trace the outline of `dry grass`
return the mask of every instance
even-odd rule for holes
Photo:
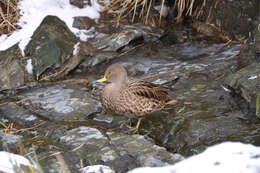
[[[10,123],[6,125],[6,124],[0,121],[0,130],[4,132],[5,133],[15,135],[17,135],[22,132],[25,131],[35,130],[41,126],[45,124],[46,123],[41,123],[35,126],[27,128],[24,128],[16,130],[15,125],[14,123]]]
[[[107,6],[105,10],[108,11],[112,10],[115,13],[117,13],[116,21],[117,27],[119,24],[121,19],[128,17],[131,17],[131,22],[133,22],[137,18],[145,24],[147,24],[150,13],[151,8],[153,8],[153,3],[154,5],[155,0],[110,0],[110,2]],[[174,4],[170,4],[172,10],[177,10],[177,14],[176,21],[178,23],[181,21],[183,14],[194,17],[198,17],[201,15],[202,11],[206,4],[206,0],[176,0]],[[159,23],[161,22],[162,16],[163,8],[165,8],[165,0],[160,0],[160,2],[161,6]],[[195,7],[194,8],[195,1],[201,3],[201,4]]]
[[[185,11],[186,11],[185,15],[191,16],[197,18],[201,15],[202,11],[202,10],[206,5],[206,0],[200,0],[201,3],[202,1],[202,4],[196,7],[194,7],[195,1],[199,1],[198,0],[176,0],[174,5],[174,9],[176,7],[178,14],[176,18],[177,23],[179,23],[181,19],[184,12]]]
[[[5,34],[9,35],[15,30],[16,30],[18,26],[16,24],[19,18],[19,11],[17,7],[18,5],[18,1],[20,0],[0,0],[0,35]]]
[[[119,24],[121,19],[128,17],[132,18],[131,19],[132,24],[136,18],[136,17],[142,21],[143,21],[144,24],[147,24],[150,13],[149,13],[152,7],[152,5],[154,2],[154,0],[110,0],[110,2],[106,8],[105,7],[105,11],[111,11],[111,10],[115,13],[117,13],[116,21],[117,27]],[[165,0],[162,0],[162,11],[163,9]],[[161,19],[161,14],[160,17]]]

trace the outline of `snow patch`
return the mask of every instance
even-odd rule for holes
[[[200,154],[196,155],[184,160],[179,162],[172,166],[161,167],[153,168],[149,167],[139,168],[129,171],[128,173],[155,173],[159,172],[170,173],[188,173],[190,172],[209,173],[260,173],[260,147],[257,147],[250,144],[245,144],[237,142],[223,142],[225,143],[218,144],[210,147]]]
[[[115,171],[110,168],[110,167],[102,165],[91,165],[93,166],[88,166],[81,169],[80,168],[81,173],[115,173]]]
[[[260,75],[254,75],[256,76],[251,76],[247,79],[251,80],[255,79],[259,77],[260,77]]]
[[[29,74],[32,74],[33,72],[32,59],[28,59],[27,62],[26,69]]]
[[[5,35],[0,36],[0,51],[5,50],[18,43],[24,57],[24,50],[26,46],[30,40],[34,32],[41,23],[44,18],[48,15],[56,16],[66,23],[68,27],[76,36],[80,37],[81,40],[86,41],[87,38],[84,33],[87,30],[80,30],[76,28],[72,27],[73,22],[73,18],[77,16],[86,16],[92,19],[98,19],[100,15],[98,11],[101,11],[103,7],[98,4],[97,0],[91,0],[92,6],[86,6],[81,9],[74,6],[69,3],[69,0],[20,0],[18,7],[20,11],[21,16],[17,24],[23,28],[14,32],[8,37]]]
[[[13,173],[15,173],[15,167],[18,166],[23,165],[28,166],[32,166],[29,161],[24,157],[16,154],[10,153],[4,151],[0,151],[0,172]]]
[[[79,42],[75,44],[74,47],[73,51],[73,55],[76,55],[78,51],[80,43],[81,42]]]

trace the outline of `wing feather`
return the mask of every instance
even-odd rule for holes
[[[155,84],[143,80],[135,79],[134,79],[133,78],[129,80],[128,85],[126,91],[126,92],[130,92],[133,94],[151,99],[151,98],[162,101],[167,101],[171,100],[169,96],[168,95],[168,89],[165,87]]]

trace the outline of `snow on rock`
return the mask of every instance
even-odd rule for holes
[[[91,0],[92,6],[86,6],[80,9],[70,4],[68,0],[20,0],[19,5],[20,12],[21,16],[17,24],[23,28],[14,32],[8,37],[5,35],[0,35],[0,51],[5,50],[17,43],[18,43],[23,55],[24,55],[23,51],[26,46],[29,42],[31,37],[44,18],[48,15],[53,15],[58,17],[66,23],[66,24],[75,35],[81,38],[84,42],[87,38],[85,35],[86,30],[80,30],[72,27],[73,21],[73,17],[80,16],[87,16],[92,19],[98,19],[100,15],[99,12],[103,8],[98,4],[96,0]]]
[[[32,59],[28,59],[27,62],[26,69],[29,74],[32,74],[33,72]]]
[[[257,147],[250,144],[245,144],[237,142],[223,142],[225,143],[218,144],[210,147],[200,154],[191,157],[179,162],[172,166],[161,167],[151,168],[152,167],[137,168],[128,172],[129,173],[156,173],[160,172],[167,173],[187,173],[191,172],[208,173],[260,173],[260,147]]]
[[[11,173],[15,173],[15,167],[22,165],[28,166],[32,166],[29,161],[24,157],[16,154],[10,153],[4,151],[0,151],[0,172]]]
[[[74,46],[73,55],[76,55],[78,52],[79,47],[80,43],[80,42],[76,43]]]
[[[81,173],[115,173],[115,171],[110,168],[110,167],[102,165],[91,165],[93,166],[88,166],[81,169],[80,168]]]

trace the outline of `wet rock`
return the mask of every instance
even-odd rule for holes
[[[152,139],[145,139],[145,137],[140,135],[130,135],[132,136],[122,134],[114,133],[107,133],[110,139],[111,144],[115,146],[121,153],[125,152],[136,158],[136,163],[137,161],[138,165],[145,166],[156,166],[163,165],[172,164],[179,160],[182,160],[182,156],[175,154],[170,153],[164,148],[156,145],[150,140]]]
[[[185,119],[177,120],[168,133],[168,135],[164,136],[164,142],[167,147],[173,149],[173,151],[184,154],[185,155],[196,154],[204,150],[208,146],[218,143],[220,141],[238,140],[244,142],[248,142],[248,140],[257,144],[258,142],[259,135],[256,134],[250,135],[252,129],[258,129],[260,125],[249,124],[238,119],[237,116],[239,113],[227,116],[221,116],[217,117],[213,114],[209,112],[197,111],[195,110],[188,112],[182,116],[191,116]]]
[[[163,30],[154,28],[148,26],[137,24],[133,25],[121,25],[120,27],[120,31],[116,33],[114,33],[112,37],[108,40],[103,39],[105,40],[102,40],[104,41],[94,45],[101,48],[102,47],[107,51],[117,51],[121,48],[129,44],[131,40],[132,41],[141,38],[145,41],[143,42],[152,42],[157,40],[162,36],[163,32]]]
[[[84,61],[81,65],[81,66],[88,67],[92,67],[101,63],[104,62],[108,61],[117,57],[118,55],[118,53],[116,52],[111,52],[113,51],[110,52],[103,51],[96,53],[96,55],[92,58],[90,58]]]
[[[182,156],[176,154],[172,154],[165,150],[167,149],[155,145],[151,139],[146,139],[142,136],[138,135],[129,135],[113,132],[108,132],[104,134],[97,130],[98,129],[83,126],[76,128],[69,131],[65,135],[60,138],[60,141],[65,144],[75,147],[85,144],[80,149],[76,151],[79,156],[83,158],[89,163],[93,165],[101,163],[108,166],[117,172],[125,172],[138,166],[159,166],[165,165],[172,164],[182,159]]]
[[[58,18],[54,16],[47,16],[42,22],[41,24],[34,33],[30,42],[26,47],[25,52],[25,56],[32,58],[33,72],[37,79],[48,69],[57,70],[58,68],[62,68],[62,73],[56,76],[60,77],[65,75],[71,70],[70,66],[74,67],[78,64],[80,60],[76,60],[81,57],[73,57],[73,51],[75,46],[78,41],[76,37],[68,28],[65,23]],[[77,52],[74,53],[77,55]]]
[[[107,140],[107,138],[97,129],[84,126],[83,126],[67,131],[66,135],[60,138],[60,141],[67,144],[74,146],[78,146],[82,144],[84,142],[88,142],[88,144],[93,144],[100,149],[106,144]],[[85,154],[88,156],[88,154],[95,154],[90,152]]]
[[[66,153],[62,152],[58,151],[60,150],[55,149],[55,146],[49,146],[45,148],[42,147],[37,150],[40,150],[41,152],[36,154],[38,158],[44,158],[38,162],[39,167],[41,167],[42,171],[40,172],[61,172],[59,171],[68,172],[79,172],[79,165],[77,165],[80,161],[76,162],[74,158],[74,154],[70,151],[66,151]],[[49,155],[50,153],[55,154],[55,156],[51,156]],[[48,156],[48,158],[45,157]]]
[[[31,138],[39,135],[38,131],[36,130],[39,126],[43,124],[43,120],[38,117],[35,115],[29,110],[18,105],[19,104],[9,103],[10,104],[5,104],[0,106],[0,111],[1,117],[5,117],[5,122],[4,122],[6,127],[4,131],[0,131],[0,141],[1,139],[0,146],[6,151],[19,152],[19,148],[26,144],[26,140],[25,139]],[[1,128],[3,127],[1,124]]]
[[[24,108],[19,106],[19,105],[12,103],[10,103],[5,105],[0,106],[0,110],[1,116],[7,119],[12,122],[15,122],[16,126],[19,126],[19,128],[25,128],[35,126],[38,124],[44,122],[36,116],[31,113],[30,110]]]
[[[260,76],[260,65],[256,63],[254,63],[242,69],[235,73],[228,76],[225,82],[232,90],[233,92],[241,98],[241,99],[237,101],[240,101],[240,103],[242,98],[243,103],[247,105],[242,108],[242,109],[245,113],[248,116],[252,116],[257,115],[260,119],[260,88],[259,84]]]
[[[225,143],[218,144],[208,148],[207,150],[200,154],[191,157],[179,162],[172,166],[161,167],[153,168],[138,168],[128,172],[129,173],[143,173],[154,172],[175,173],[179,173],[196,172],[205,173],[212,172],[216,173],[218,172],[241,173],[247,173],[249,172],[256,173],[260,171],[260,158],[259,156],[260,152],[260,148],[249,144],[238,143],[232,142],[223,142]]]
[[[23,67],[20,62],[22,56],[19,48],[17,44],[13,46],[5,51],[0,51],[0,90],[3,89],[12,89],[20,86],[24,84],[25,74]]]
[[[260,125],[258,120],[251,124],[240,120],[238,116],[243,114],[238,108],[232,98],[221,86],[224,83],[225,75],[229,74],[227,64],[214,63],[210,66],[211,72],[205,69],[205,60],[202,66],[188,64],[184,65],[185,70],[181,72],[187,75],[180,78],[174,86],[174,99],[178,100],[178,104],[169,108],[165,113],[161,112],[156,115],[147,117],[147,120],[142,122],[143,128],[148,130],[151,137],[171,151],[187,155],[195,154],[204,150],[207,146],[224,141],[231,140],[238,140],[246,143],[249,140],[257,145],[259,136],[256,132]],[[194,70],[195,72],[190,72]]]
[[[18,145],[19,141],[21,142],[23,138],[23,137],[19,135],[15,135],[6,133],[5,132],[1,130],[0,133],[0,148],[1,148],[0,150],[11,151],[17,152],[16,151],[19,146]]]
[[[222,57],[222,59],[226,59],[224,58],[232,55],[235,53],[239,52],[241,45],[232,45],[232,47],[230,48],[223,48],[222,50],[223,44],[213,44],[210,46],[208,46],[204,44],[198,44],[194,45],[194,43],[188,42],[187,42],[181,45],[177,45],[173,47],[174,51],[178,52],[176,53],[178,54],[174,56],[180,57],[179,60],[185,61],[190,60],[194,60],[198,58],[208,57],[215,58],[217,58]],[[221,49],[222,51],[215,54],[217,49]],[[201,61],[207,61],[207,58],[203,60]],[[183,47],[184,45],[188,48]],[[219,56],[217,57],[216,55],[217,55]]]
[[[59,120],[83,120],[89,115],[93,113],[97,112],[100,105],[89,93],[85,89],[78,86],[68,85],[58,85],[54,86],[49,86],[49,87],[32,90],[30,92],[26,92],[21,98],[28,98],[21,103],[30,110],[40,109],[39,114],[44,117],[48,119]]]
[[[133,46],[135,42],[145,42],[149,43],[157,40],[163,35],[163,30],[150,27],[143,25],[138,24],[134,25],[120,25],[119,28],[111,28],[107,32],[107,26],[100,25],[96,27],[97,33],[94,34],[90,32],[88,33],[90,38],[88,42],[95,51],[94,55],[90,58],[88,58],[83,62],[83,66],[88,67],[93,66],[105,61],[113,59],[119,56],[121,52],[128,51],[131,47],[131,43]]]

